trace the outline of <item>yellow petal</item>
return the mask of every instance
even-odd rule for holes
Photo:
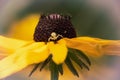
[[[0,51],[3,51],[12,52],[17,49],[23,46],[24,45],[29,44],[27,43],[32,43],[28,41],[19,40],[5,37],[1,36],[0,37]]]
[[[40,14],[32,14],[28,15],[20,20],[15,22],[10,26],[11,28],[9,32],[8,31],[8,36],[9,36],[13,38],[25,40],[33,40],[33,36],[32,36],[34,33],[35,28],[38,23],[40,16]]]
[[[49,56],[48,49],[46,45],[43,45],[43,43],[36,43],[34,44],[30,45],[32,46],[22,48],[18,50],[13,54],[12,54],[9,56],[5,58],[0,61],[0,79],[4,78],[16,72],[17,72],[30,65],[30,64],[39,63],[43,61]],[[34,48],[34,50],[31,48],[35,47],[35,45],[38,47]],[[39,44],[42,45],[44,46],[38,46]]]
[[[120,57],[120,40],[108,40],[96,38],[86,37],[81,37],[78,39],[82,40],[87,41],[91,43],[93,42],[101,46],[101,50],[104,54],[111,55],[119,55]],[[87,38],[87,39],[86,40],[86,38]]]
[[[82,51],[88,55],[93,56],[100,56],[104,54],[115,54],[115,55],[117,54],[114,52],[118,52],[116,53],[120,52],[120,41],[114,40],[106,40],[97,38],[87,37],[80,37],[76,38],[70,39],[65,39],[67,43],[67,46],[73,48],[78,49]],[[117,50],[114,49],[115,48],[117,47]],[[113,48],[114,50],[113,52],[112,50]],[[111,46],[113,47],[110,47]],[[110,53],[111,52],[113,53]],[[119,54],[120,56],[120,53]]]
[[[102,44],[102,49],[104,53],[104,54],[109,55],[115,55],[120,56],[120,40],[116,41],[118,40],[110,40],[109,43],[106,44],[105,45],[103,41]],[[107,41],[106,40],[106,42],[107,42]]]
[[[53,57],[52,56],[53,61],[57,64],[63,63],[67,55],[67,49],[66,44],[64,40],[59,40],[61,41],[57,41],[59,42],[55,44],[56,43],[50,42],[48,44],[50,50],[50,54],[51,53]]]
[[[80,50],[86,54],[86,55],[95,56],[100,56],[102,54],[101,50],[101,46],[99,46],[99,45],[95,43],[91,43],[86,41],[84,41],[77,39],[73,38],[75,39],[65,39],[66,41],[66,43],[69,48],[72,48]]]

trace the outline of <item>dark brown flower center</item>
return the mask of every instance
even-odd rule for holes
[[[65,16],[57,14],[52,14],[45,16],[46,15],[42,15],[39,21],[37,26],[36,27],[34,34],[34,40],[37,42],[43,41],[46,42],[51,41],[55,41],[59,40],[64,37],[71,38],[77,37],[76,36],[76,34],[75,29],[74,29],[72,24],[70,20],[70,16]]]

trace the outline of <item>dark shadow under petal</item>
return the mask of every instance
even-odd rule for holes
[[[87,57],[89,56],[87,56],[82,52],[76,49],[69,48],[69,52],[74,54],[75,55],[84,62],[88,64],[90,67],[91,63],[91,62],[89,58]]]
[[[40,71],[49,63],[52,58],[52,55],[50,55],[42,64],[40,68]]]
[[[68,54],[73,61],[79,65],[80,68],[81,66],[81,70],[84,66],[88,71],[89,69],[89,68],[81,59],[77,57],[74,53],[68,52]]]
[[[36,64],[32,70],[29,75],[30,78],[32,74],[36,71],[40,64],[41,63],[37,64]]]
[[[65,61],[66,64],[73,74],[77,76],[78,78],[79,76],[79,75],[77,71],[74,67],[70,59],[69,55],[68,55]]]
[[[49,66],[51,73],[51,80],[58,80],[59,76],[59,72],[57,68],[57,66],[51,59]]]
[[[57,68],[61,75],[63,75],[63,71],[62,64],[58,64],[60,65],[57,65]]]

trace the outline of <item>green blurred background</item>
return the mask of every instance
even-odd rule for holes
[[[72,22],[77,32],[78,36],[88,36],[101,38],[106,39],[120,39],[120,31],[119,33],[120,25],[120,13],[119,7],[120,9],[119,3],[120,5],[119,0],[105,0],[107,1],[101,0],[88,0],[90,1],[86,0],[16,0],[12,1],[8,0],[0,0],[0,34],[5,35],[10,28],[10,26],[9,25],[13,23],[13,22],[26,16],[30,14],[37,13],[44,14],[57,13],[61,14],[68,15],[72,16]],[[120,70],[116,69],[116,65],[118,69],[118,67],[120,64],[119,62],[120,58],[115,56],[105,56],[99,59],[93,59],[97,62],[99,69],[102,72],[102,68],[99,67],[101,64],[105,67],[103,70],[103,72],[104,74],[104,69],[106,69],[105,70],[110,68],[108,71],[111,71],[111,69],[114,71],[116,70],[115,74],[108,76],[110,75],[104,76],[107,78],[100,78],[103,76],[100,76],[97,72],[94,74],[98,74],[97,77],[92,73],[94,75],[87,75],[87,80],[120,80],[120,77],[116,76],[119,74],[118,71],[120,72]],[[18,77],[20,78],[19,80],[26,80],[25,78],[21,79],[22,78],[17,75],[15,75],[13,76],[4,80],[17,80],[19,79],[15,79]],[[110,72],[106,72],[107,75]],[[99,74],[103,75],[101,73]],[[30,79],[26,79],[28,80]],[[114,69],[115,67],[115,70]]]

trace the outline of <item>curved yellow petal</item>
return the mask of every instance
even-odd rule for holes
[[[103,54],[110,55],[115,55],[120,56],[120,40],[104,40],[99,43],[100,44],[101,44],[103,52],[105,53]]]
[[[80,50],[86,54],[87,55],[94,56],[98,56],[102,55],[101,46],[99,46],[99,45],[95,43],[91,43],[86,41],[84,41],[77,39],[73,38],[75,39],[65,39],[66,41],[67,46],[70,48],[74,48]]]
[[[18,49],[23,46],[29,43],[32,43],[28,41],[19,40],[5,37],[1,36],[0,37],[0,51],[4,51],[11,52],[11,54],[14,50]]]
[[[119,55],[120,57],[120,40],[108,40],[96,38],[86,37],[79,37],[80,41],[81,40],[87,41],[92,43],[93,42],[101,46],[101,50],[104,54],[111,55]],[[86,38],[87,38],[87,39],[86,40]]]
[[[63,63],[67,55],[67,50],[68,52],[66,45],[66,44],[64,40],[61,40],[56,43],[50,42],[47,44],[49,46],[50,52],[51,53],[53,57],[52,56],[53,61],[57,64]]]
[[[33,40],[33,36],[32,36],[34,33],[35,28],[38,23],[40,16],[40,14],[32,14],[28,15],[20,20],[15,22],[10,26],[11,28],[9,32],[8,31],[8,36],[9,36],[13,38],[25,40]]]
[[[113,54],[114,55],[120,55],[120,53],[119,54],[117,53],[120,52],[120,45],[120,41],[118,40],[119,41],[115,40],[106,40],[97,38],[87,37],[79,37],[77,38],[69,39],[65,39],[67,43],[67,46],[73,48],[78,49],[82,51],[88,55],[93,56],[100,56],[104,54],[109,54],[109,55]],[[118,49],[115,49],[116,48]]]
[[[46,46],[44,42],[37,42],[32,44],[33,44],[27,47],[23,48],[23,50],[27,50],[28,51],[28,50],[31,50],[29,52],[30,52],[29,54],[27,54],[26,58],[28,59],[28,61],[30,64],[31,62],[38,63],[45,60],[50,55],[47,44]],[[39,61],[40,59],[41,61]],[[31,54],[30,53],[31,53]],[[35,54],[36,53],[36,54]]]
[[[13,54],[12,54],[9,56],[5,58],[0,61],[0,79],[4,78],[14,73],[19,71],[28,66],[35,63],[39,63],[45,60],[49,55],[47,45],[43,45],[42,44],[44,44],[42,43],[36,43],[34,44],[30,45],[32,46],[22,48],[18,50]],[[34,48],[36,44],[37,47],[33,49],[33,46]],[[43,46],[39,46],[39,44],[40,44]]]

